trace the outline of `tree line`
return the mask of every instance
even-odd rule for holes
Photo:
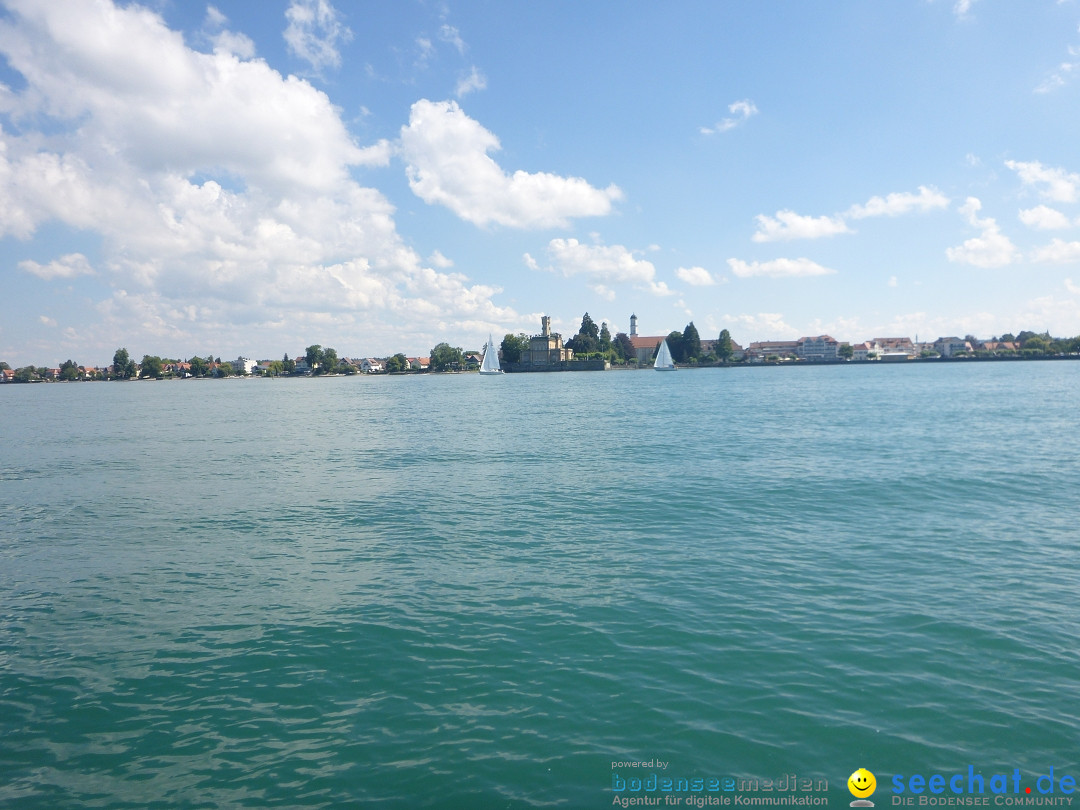
[[[637,363],[637,352],[628,335],[622,331],[612,336],[606,322],[599,327],[586,311],[577,333],[564,344],[573,351],[575,359],[603,359],[615,365]],[[692,320],[681,332],[673,331],[666,336],[670,352],[676,363],[696,363],[729,362],[734,354],[733,342],[729,330],[722,329],[710,352],[703,351],[701,338]],[[513,363],[519,362],[528,350],[530,337],[524,333],[505,335],[500,347],[503,360]],[[659,346],[653,347],[650,359],[654,358]]]

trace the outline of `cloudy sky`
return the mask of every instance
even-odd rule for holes
[[[179,0],[0,0],[0,358],[12,364],[107,363],[119,345],[141,355],[276,358],[318,342],[346,355],[425,354],[438,341],[478,349],[488,333],[535,332],[544,313],[568,336],[586,312],[624,332],[634,312],[645,335],[680,329],[692,318],[704,338],[728,328],[739,343],[828,332],[841,340],[1049,329],[1056,336],[1080,334],[1080,0],[782,0],[581,2],[577,0],[358,3],[354,0],[220,0],[211,5]]]

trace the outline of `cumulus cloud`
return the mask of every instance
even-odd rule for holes
[[[102,252],[95,269],[113,291],[97,308],[101,321],[88,329],[107,345],[118,335],[152,334],[192,340],[206,334],[241,345],[289,334],[310,342],[310,329],[327,336],[376,329],[379,341],[464,325],[513,323],[517,314],[492,302],[497,290],[423,262],[396,232],[393,207],[379,191],[361,186],[352,176],[353,167],[387,163],[390,144],[357,145],[327,96],[302,79],[282,76],[261,60],[243,60],[234,51],[196,52],[152,10],[106,2],[10,0],[8,15],[0,21],[0,54],[23,78],[26,88],[7,95],[6,103],[26,122],[47,121],[48,136],[27,126],[17,136],[0,129],[0,234],[28,240],[43,223],[57,221],[99,238]],[[22,269],[41,277],[66,278],[85,273],[90,264],[70,253],[50,263],[25,263]],[[293,4],[292,8],[310,8],[318,16],[322,4]]]
[[[340,21],[338,13],[329,0],[292,0],[285,14],[288,24],[283,34],[290,53],[306,61],[317,71],[330,67],[340,67],[341,61],[337,43],[349,41],[352,37],[351,30]]]
[[[1057,210],[1044,205],[1040,205],[1033,208],[1019,211],[1019,218],[1026,226],[1039,230],[1058,230],[1070,227],[1071,223],[1066,215]]]
[[[727,108],[732,115],[723,119],[712,127],[700,127],[700,133],[706,135],[716,134],[726,132],[739,126],[759,112],[754,102],[749,99],[744,99],[732,103]]]
[[[94,271],[86,257],[80,253],[72,253],[63,256],[45,265],[31,260],[21,261],[18,266],[22,270],[45,280],[50,280],[58,278],[69,279],[85,275],[93,275]]]
[[[951,200],[932,187],[918,186],[918,195],[909,192],[891,193],[885,197],[875,196],[862,205],[855,205],[847,212],[847,216],[854,219],[882,216],[899,216],[913,211],[924,212],[947,207]]]
[[[487,154],[500,148],[498,138],[470,117],[454,101],[434,102],[423,99],[412,105],[408,125],[401,129],[401,153],[406,162],[410,187],[415,194],[429,204],[441,204],[463,219],[480,226],[496,224],[519,228],[567,227],[570,218],[608,215],[612,209],[612,203],[622,198],[622,191],[615,185],[599,190],[580,178],[517,171],[509,175]]]
[[[756,218],[759,227],[752,237],[754,242],[766,242],[824,238],[840,234],[854,233],[845,220],[886,216],[893,217],[915,212],[924,212],[947,207],[950,200],[933,187],[919,186],[918,193],[903,192],[891,193],[884,197],[874,196],[864,204],[853,205],[845,212],[831,216],[810,216],[800,215],[790,210],[779,210],[774,217],[759,214]]]
[[[797,239],[816,239],[851,232],[842,218],[824,216],[816,217],[800,215],[790,210],[781,210],[773,217],[762,215],[757,216],[758,229],[751,238],[756,242],[787,241]]]
[[[992,218],[979,219],[978,214],[982,207],[981,200],[969,196],[959,212],[967,219],[972,227],[981,229],[981,235],[967,240],[960,246],[948,248],[946,252],[947,258],[952,262],[968,264],[984,268],[994,268],[1010,264],[1019,257],[1019,252],[1008,237],[1001,233],[996,221]]]
[[[1021,162],[1009,160],[1004,165],[1017,172],[1020,179],[1025,185],[1035,186],[1043,197],[1053,201],[1070,203],[1077,201],[1080,187],[1080,174],[1071,173],[1061,168],[1044,167],[1039,161]]]
[[[676,269],[675,274],[680,280],[692,286],[711,286],[717,283],[711,273],[703,267],[697,266],[688,268],[680,267]]]
[[[1063,240],[1055,238],[1050,244],[1032,251],[1031,260],[1038,263],[1061,264],[1074,263],[1080,261],[1080,242],[1076,241],[1067,242]]]
[[[757,313],[755,314],[723,315],[723,322],[732,326],[731,331],[751,335],[753,340],[782,340],[796,338],[800,336],[797,329],[785,322],[781,313]]]
[[[744,278],[761,276],[778,278],[783,277],[808,277],[835,274],[835,270],[823,266],[806,258],[781,258],[764,262],[748,262],[734,258],[729,258],[727,262],[732,271],[736,276]]]
[[[656,270],[653,264],[640,256],[641,251],[631,250],[622,245],[606,245],[598,242],[587,244],[573,238],[557,238],[551,240],[546,249],[551,262],[549,270],[559,272],[566,277],[585,276],[590,280],[592,289],[610,300],[614,296],[610,284],[630,284],[639,289],[661,297],[675,294],[664,281],[656,281]],[[540,269],[539,264],[529,254],[525,254],[525,263],[532,269]]]

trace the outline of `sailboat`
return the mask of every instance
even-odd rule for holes
[[[487,375],[504,374],[500,367],[497,350],[489,333],[489,340],[486,346],[482,363],[479,373]]]
[[[664,339],[661,344],[657,352],[656,358],[654,362],[654,369],[660,371],[673,371],[677,370],[672,358],[666,339]]]

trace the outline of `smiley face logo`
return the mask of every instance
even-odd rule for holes
[[[852,795],[860,799],[864,799],[872,795],[876,789],[876,778],[871,772],[864,768],[860,768],[849,776],[847,784]]]

